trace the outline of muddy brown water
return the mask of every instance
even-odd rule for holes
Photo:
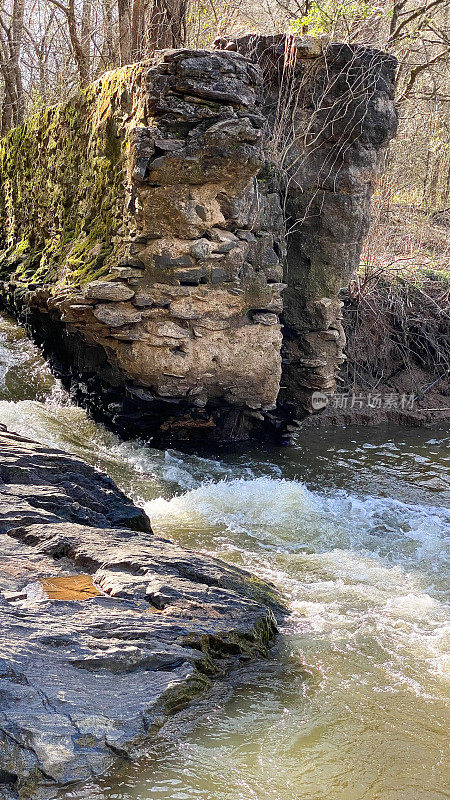
[[[276,583],[287,598],[292,612],[267,663],[236,672],[230,683],[217,685],[211,695],[170,722],[142,756],[92,783],[46,794],[60,800],[318,800],[441,800],[448,797],[448,655],[449,651],[448,554],[450,523],[450,439],[448,430],[394,428],[309,430],[299,434],[293,447],[239,447],[213,455],[158,451],[137,441],[123,442],[72,405],[32,345],[12,321],[5,318],[0,322],[0,420],[17,432],[75,453],[107,472],[147,510],[155,530],[184,544],[246,567]]]

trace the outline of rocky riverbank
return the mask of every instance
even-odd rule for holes
[[[276,629],[275,615],[283,611],[274,588],[243,571],[206,556],[183,549],[171,541],[152,534],[148,518],[109,479],[74,456],[35,443],[3,429],[0,433],[0,602],[2,621],[0,632],[0,796],[31,797],[41,788],[83,780],[106,770],[116,759],[129,757],[162,726],[167,717],[207,690],[216,676],[222,676],[241,661],[265,654]]]
[[[375,425],[387,423],[427,427],[444,424],[450,420],[450,335],[449,316],[450,284],[444,273],[433,278],[416,276],[400,280],[389,280],[388,274],[379,278],[374,290],[358,294],[354,285],[350,284],[350,290],[342,293],[344,325],[347,337],[347,361],[341,373],[340,388],[320,415],[311,416],[307,424],[314,426],[345,425]]]

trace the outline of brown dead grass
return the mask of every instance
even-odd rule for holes
[[[344,303],[344,322],[347,338],[347,361],[341,371],[339,392],[413,393],[415,397],[414,410],[401,418],[409,424],[428,424],[450,418],[450,221],[440,218],[438,222],[412,206],[391,206],[387,209],[375,208],[374,222],[363,250],[360,270],[342,296]],[[345,414],[327,409],[313,424],[399,421],[396,415],[369,411],[344,418]]]
[[[402,278],[409,283],[418,284],[431,280],[450,281],[450,212],[432,215],[409,205],[393,205],[377,197],[372,210],[373,221],[362,252],[360,269],[354,283],[358,284],[365,295],[380,278],[391,283]]]

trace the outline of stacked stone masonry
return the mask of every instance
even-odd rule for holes
[[[397,120],[392,95],[395,62],[378,51],[329,44],[323,40],[255,36],[218,41],[216,51],[162,51],[154,59],[107,74],[69,103],[47,110],[7,136],[1,145],[1,269],[4,303],[23,319],[79,402],[98,411],[118,430],[152,436],[156,442],[202,436],[238,440],[270,426],[274,431],[310,411],[313,390],[334,391],[344,340],[337,294],[358,263],[362,241],[368,227],[370,198]]]

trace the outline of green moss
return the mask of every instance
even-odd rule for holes
[[[0,143],[0,278],[10,278],[25,284],[32,282],[60,285],[78,285],[106,274],[116,262],[114,238],[124,222],[126,171],[128,152],[127,126],[144,122],[145,104],[140,93],[140,72],[145,69],[145,63],[110,72],[65,104],[42,108],[21,126],[11,131]]]
[[[430,267],[431,268],[424,268],[422,271],[423,276],[425,279],[437,281],[441,282],[446,286],[450,285],[450,270],[435,269]]]
[[[278,613],[288,613],[288,607],[275,586],[261,579],[252,573],[245,573],[245,581],[247,585],[247,593],[252,599],[274,610]]]
[[[31,248],[31,244],[29,238],[24,238],[23,240],[19,242],[15,249],[15,252],[17,256],[19,256],[28,252]]]

